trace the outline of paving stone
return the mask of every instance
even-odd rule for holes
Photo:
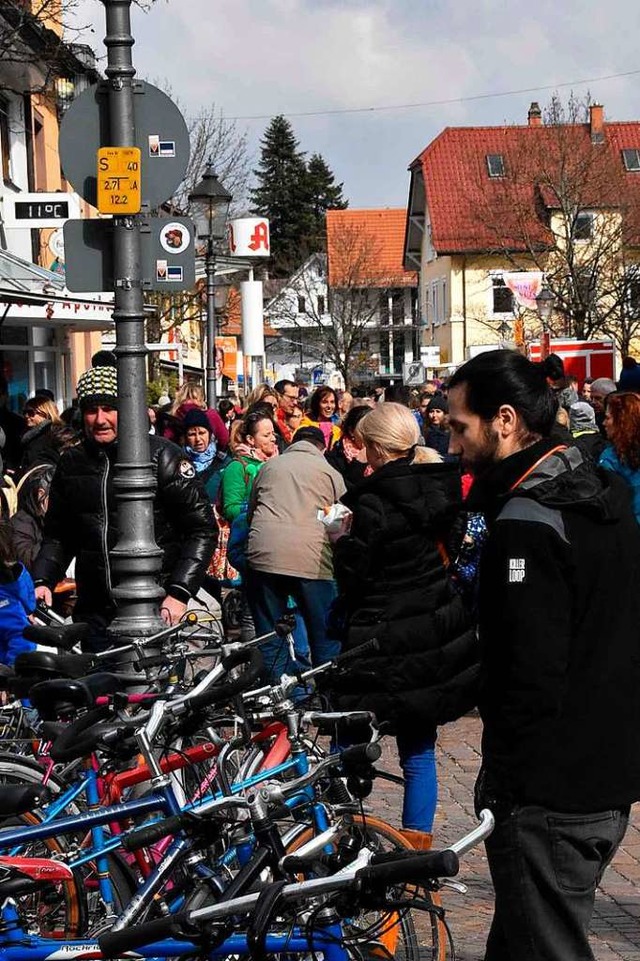
[[[640,961],[640,804],[632,809],[629,829],[617,855],[605,876],[597,896],[592,927],[592,948],[597,961]],[[440,730],[437,748],[439,787],[439,804],[434,827],[435,845],[444,846],[468,832],[475,824],[472,789],[480,763],[480,745],[481,725],[477,716],[469,716]],[[459,879],[469,888],[465,896],[449,889],[443,892],[444,903],[456,946],[457,961],[483,961],[486,938],[493,914],[493,892],[484,849],[479,847],[463,858]],[[397,826],[401,823],[402,793],[398,786],[379,780],[369,802],[373,811]],[[384,740],[383,769],[399,773],[393,738]]]

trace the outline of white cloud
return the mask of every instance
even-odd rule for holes
[[[635,39],[640,27],[640,7],[635,0],[611,0],[607,3],[541,0],[534,5],[522,0],[422,0],[235,0],[234,4],[200,0],[158,0],[148,15],[134,11],[134,61],[141,76],[156,79],[166,77],[176,97],[191,110],[213,102],[229,116],[332,110],[450,99],[521,89],[636,69]],[[292,120],[303,149],[322,152],[356,205],[404,204],[408,185],[406,166],[445,124],[524,122],[530,100],[548,101],[551,91],[540,90],[511,96],[405,111],[385,111]],[[589,84],[593,96],[605,103],[608,116],[631,120],[637,110],[637,77]],[[97,24],[92,44],[104,37],[104,7],[96,0],[81,0],[81,15]],[[267,121],[248,123],[255,146]]]

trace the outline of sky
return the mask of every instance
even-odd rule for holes
[[[603,103],[608,120],[640,119],[640,62],[636,53],[640,31],[640,4],[635,0],[561,0],[384,0],[156,0],[148,14],[132,7],[133,57],[139,77],[169,88],[187,113],[212,105],[247,130],[251,152],[257,162],[260,139],[271,117],[281,113],[289,117],[302,150],[323,154],[352,207],[405,207],[409,188],[408,165],[445,126],[524,124],[530,102],[537,99],[543,108],[555,90],[566,100],[571,90]],[[105,15],[101,0],[79,0],[75,23],[86,28],[79,38],[104,58]]]

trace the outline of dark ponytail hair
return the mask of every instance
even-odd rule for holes
[[[529,434],[547,436],[554,425],[558,403],[546,380],[546,371],[544,365],[532,362],[518,352],[506,350],[494,350],[479,354],[459,368],[450,379],[449,390],[464,385],[466,392],[466,405],[469,411],[485,421],[491,421],[497,414],[502,405],[511,405],[520,417]]]

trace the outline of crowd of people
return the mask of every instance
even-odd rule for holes
[[[319,693],[337,708],[373,711],[386,732],[395,736],[405,781],[402,829],[414,848],[430,847],[437,800],[437,728],[478,706],[483,722],[483,764],[476,788],[477,806],[493,808],[497,826],[486,847],[497,899],[486,959],[590,958],[587,934],[597,882],[624,835],[631,803],[640,798],[640,753],[634,745],[640,710],[635,631],[640,620],[640,367],[626,359],[618,385],[606,377],[576,382],[555,355],[536,365],[514,351],[491,351],[466,363],[445,383],[430,380],[419,391],[397,386],[361,397],[323,385],[310,392],[290,379],[256,386],[244,400],[225,398],[209,410],[201,386],[187,382],[149,413],[151,456],[157,483],[154,499],[155,536],[162,553],[162,615],[169,624],[180,619],[202,585],[219,600],[227,587],[242,591],[241,638],[268,635],[283,614],[294,614],[293,644],[276,636],[262,643],[266,678],[272,680],[366,645],[350,666]],[[75,560],[76,618],[92,623],[91,650],[107,649],[109,624],[115,614],[110,553],[118,536],[113,471],[118,449],[118,395],[114,358],[103,353],[79,380],[75,408],[61,414],[45,391],[25,402],[20,435],[5,413],[5,518],[0,523],[0,659],[9,664],[28,645],[20,633],[38,598],[51,605],[54,591]],[[294,697],[308,696],[301,684]]]

